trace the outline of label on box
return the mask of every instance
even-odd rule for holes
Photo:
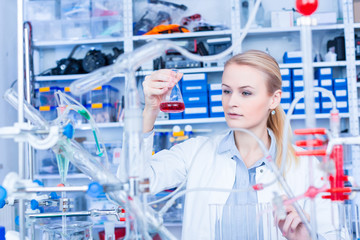
[[[293,71],[294,75],[298,76],[302,76],[303,74],[303,69],[294,69]]]
[[[184,74],[183,77],[183,81],[199,80],[205,80],[205,73],[200,73],[198,74]]]
[[[43,88],[39,88],[39,92],[49,92],[50,91],[50,87],[41,87]]]
[[[295,109],[305,109],[305,104],[303,103],[298,103],[295,105]]]
[[[219,38],[209,39],[208,38],[207,43],[214,43],[225,42],[229,42],[231,41],[230,37],[227,37],[223,38]]]
[[[332,80],[331,79],[327,79],[325,80],[321,80],[321,85],[324,86],[332,86]]]
[[[290,98],[290,92],[282,92],[282,98]]]
[[[332,102],[323,102],[322,104],[323,108],[328,108],[326,109],[332,108]]]
[[[223,100],[222,99],[222,95],[211,95],[210,100],[212,101],[210,102],[215,102]]]
[[[223,85],[219,84],[210,84],[210,90],[221,90],[221,86]]]
[[[346,83],[346,79],[334,79],[334,81],[337,85],[338,84]]]
[[[302,52],[300,51],[294,51],[290,52],[287,52],[288,59],[289,58],[295,58],[302,57]]]
[[[215,106],[211,107],[211,110],[213,113],[224,112],[223,109],[223,107],[221,106]]]
[[[283,79],[282,83],[282,87],[290,87],[290,81],[284,81]]]
[[[303,93],[302,91],[300,92],[294,92],[294,97],[296,97]]]
[[[187,99],[190,101],[198,101],[201,99],[198,97],[191,97]]]
[[[330,68],[320,68],[320,75],[327,75],[331,74],[331,70],[333,69]]]
[[[200,90],[203,88],[200,86],[188,86],[187,85],[186,90]]]
[[[337,102],[337,108],[347,108],[347,102],[345,101],[341,101],[343,102]]]
[[[286,110],[290,108],[290,103],[281,103],[282,108]]]
[[[313,82],[314,83],[313,86],[319,86],[319,82],[316,78]]]
[[[207,112],[207,108],[205,107],[199,107],[195,108],[185,108],[185,114],[198,114],[205,113]]]
[[[285,75],[290,75],[290,70],[288,69],[280,69],[280,72],[282,76]]]
[[[300,80],[302,81],[294,81],[294,87],[303,87],[304,85],[304,81]]]
[[[335,92],[335,96],[340,97],[347,96],[347,90],[336,90]]]

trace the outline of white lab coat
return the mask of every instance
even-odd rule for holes
[[[196,137],[176,145],[169,150],[163,150],[153,156],[152,160],[148,162],[150,182],[151,186],[150,188],[152,193],[156,193],[165,189],[176,187],[188,176],[186,187],[188,189],[201,188],[215,188],[232,189],[235,179],[236,162],[232,159],[229,151],[218,155],[217,147],[225,135],[218,135],[210,139],[206,137]],[[195,191],[187,194],[185,200],[183,224],[182,239],[187,240],[208,240],[213,238],[211,231],[215,228],[210,224],[215,220],[210,218],[210,204],[225,204],[229,196],[230,192],[207,191]],[[292,164],[290,169],[286,171],[286,180],[296,197],[297,196],[304,193],[309,185],[308,180],[309,170],[307,157],[301,157],[298,165]],[[316,201],[316,208],[318,233],[328,239],[336,239],[333,225],[331,222],[331,204],[329,200],[324,200],[317,196]],[[276,183],[258,192],[258,202],[271,202],[275,192],[281,195],[285,194],[279,183]],[[256,169],[256,183],[266,183],[275,178],[274,174],[264,164]],[[316,181],[315,186],[322,186],[322,173],[319,167],[319,161],[314,157],[314,174]],[[153,139],[152,135],[144,139],[144,147],[149,153],[152,149]],[[299,200],[300,205],[306,212],[310,214],[310,199]]]

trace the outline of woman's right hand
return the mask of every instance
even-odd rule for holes
[[[158,113],[161,101],[166,94],[170,91],[181,78],[183,74],[173,71],[169,69],[163,69],[153,72],[150,76],[146,76],[143,85],[144,92],[145,98],[145,110]]]

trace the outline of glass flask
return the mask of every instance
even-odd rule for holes
[[[277,239],[281,239],[280,230],[274,225],[273,209],[271,203],[250,203],[248,204],[227,205],[225,204],[210,204],[211,235],[212,234],[211,239],[219,240],[234,239],[249,239],[254,240]]]
[[[73,222],[67,222],[66,226],[65,227],[65,232],[61,222],[55,222],[44,226],[43,229],[43,235],[42,240],[65,240],[63,239],[70,240],[93,240],[92,231],[93,222],[81,221],[75,221]]]
[[[164,96],[160,104],[160,109],[162,112],[171,113],[179,113],[184,111],[185,107],[181,92],[178,84],[177,84],[165,95]]]

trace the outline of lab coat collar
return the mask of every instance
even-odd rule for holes
[[[228,154],[232,156],[237,155],[239,154],[238,150],[236,147],[234,137],[234,131],[230,130],[221,140],[219,144],[218,150],[218,154],[220,154],[228,152]],[[275,159],[276,155],[276,139],[274,134],[272,130],[268,128],[267,128],[269,136],[271,141],[270,148],[268,149],[271,156],[273,160]],[[261,161],[258,165],[262,165],[261,164],[262,160],[266,165],[268,165],[268,161],[266,157],[258,161]]]

